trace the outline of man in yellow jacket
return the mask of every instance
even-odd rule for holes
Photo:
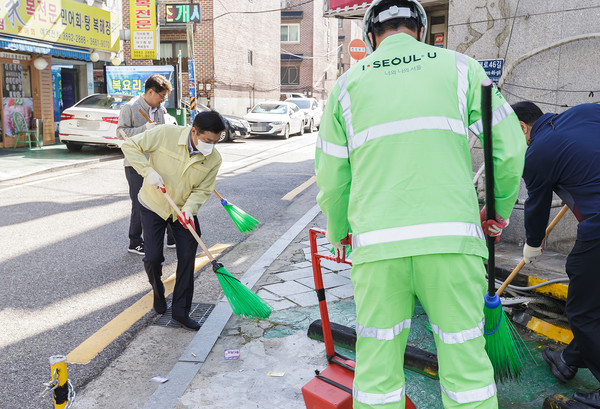
[[[176,281],[173,294],[172,311],[172,318],[180,323],[185,329],[198,330],[201,326],[189,316],[192,300],[194,284],[194,262],[198,244],[188,229],[193,227],[200,236],[200,229],[196,215],[199,209],[209,198],[215,185],[216,176],[222,161],[220,154],[214,147],[225,128],[223,117],[215,111],[200,112],[194,119],[193,126],[181,127],[173,125],[165,125],[153,128],[130,138],[124,142],[121,148],[128,161],[144,179],[139,195],[145,248],[144,266],[154,293],[154,308],[157,313],[164,314],[167,308],[163,285],[161,278],[164,259],[163,248],[166,225],[171,225],[176,242],[177,260]],[[183,213],[185,220],[177,220],[177,215],[163,195],[161,188],[165,189]],[[150,154],[148,158],[143,154]]]
[[[494,409],[498,407],[492,366],[484,349],[483,322],[485,283],[484,259],[489,257],[483,234],[497,235],[506,224],[516,200],[522,173],[526,145],[516,116],[498,91],[492,96],[494,161],[496,208],[500,222],[492,226],[486,221],[484,230],[480,224],[478,201],[472,181],[473,176],[467,129],[479,136],[482,132],[481,113],[481,83],[488,78],[478,62],[460,53],[423,44],[427,23],[425,11],[416,0],[374,0],[365,15],[366,44],[372,53],[341,76],[330,93],[321,124],[316,152],[316,173],[320,191],[317,200],[328,221],[328,239],[337,247],[351,228],[353,235],[353,268],[351,276],[355,290],[357,345],[357,363],[353,387],[354,409],[374,408],[399,409],[405,406],[405,387],[403,359],[415,303],[418,298],[428,315],[437,345],[442,399],[445,408]]]

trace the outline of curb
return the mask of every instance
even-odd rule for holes
[[[438,370],[438,363],[436,355],[407,344],[404,357],[404,364],[405,368],[433,379],[439,379]],[[355,329],[342,325],[331,322],[330,325],[334,344],[355,352],[356,338],[356,333]],[[323,341],[322,321],[319,319],[310,324],[307,334],[308,337],[316,340]]]
[[[75,168],[86,165],[96,163],[119,159],[123,159],[120,157],[103,156],[96,158],[92,159],[88,159],[77,161],[73,163],[69,163],[58,165],[51,165],[45,168],[31,171],[30,173],[25,172],[21,174],[4,178],[0,177],[0,182],[10,181],[14,181],[14,180],[46,173],[49,173],[72,168]]]

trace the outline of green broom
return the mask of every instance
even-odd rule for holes
[[[220,200],[222,205],[228,213],[240,232],[245,234],[255,230],[260,223],[259,221],[236,206],[230,203],[225,199],[215,190],[212,190]]]
[[[488,277],[488,291],[484,298],[485,303],[484,312],[485,323],[484,332],[486,343],[485,349],[493,366],[496,380],[500,382],[511,379],[518,379],[524,367],[526,346],[507,316],[503,311],[499,295],[495,293],[495,237],[486,236],[486,241],[489,252],[487,267]],[[491,101],[492,81],[488,79],[482,83],[482,116],[484,139],[484,156],[486,187],[486,220],[495,219],[495,207],[493,161],[493,152],[491,128],[492,116]]]
[[[268,318],[273,308],[264,300],[245,286],[240,280],[235,277],[224,268],[222,264],[216,261],[196,232],[194,228],[188,228],[189,231],[196,240],[211,262],[214,271],[217,275],[218,280],[229,303],[233,311],[237,315],[249,318]],[[166,199],[176,212],[180,220],[185,220],[184,216],[164,188],[160,188]]]

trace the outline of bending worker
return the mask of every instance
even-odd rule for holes
[[[513,108],[519,119],[528,144],[525,162],[524,178],[528,193],[525,208],[526,243],[523,252],[524,260],[529,264],[542,254],[542,242],[549,217],[553,192],[557,193],[574,213],[579,222],[576,242],[566,261],[566,271],[570,280],[566,304],[566,313],[574,338],[563,351],[543,350],[543,356],[555,377],[564,383],[573,378],[579,368],[588,368],[600,382],[600,298],[597,293],[600,283],[598,264],[600,257],[600,104],[584,104],[571,108],[560,114],[549,113],[543,114],[539,107],[528,101],[514,104]],[[575,393],[573,398],[594,408],[600,408],[600,388],[590,393]]]
[[[209,198],[215,185],[216,176],[222,161],[220,154],[214,147],[225,128],[223,118],[215,111],[207,111],[196,114],[192,127],[183,127],[168,125],[154,128],[128,139],[122,146],[122,151],[131,164],[144,179],[139,195],[145,247],[144,267],[153,290],[155,311],[163,315],[167,309],[164,286],[161,279],[164,258],[163,249],[165,230],[168,224],[172,227],[176,242],[177,262],[176,277],[172,305],[172,318],[187,329],[198,330],[201,326],[189,316],[194,288],[194,265],[198,244],[193,236],[187,229],[194,228],[200,237],[200,229],[196,215],[199,209]],[[165,188],[184,216],[186,220],[178,221],[176,212],[165,198],[160,188]],[[144,154],[149,154],[148,160]]]
[[[355,289],[357,346],[357,363],[353,387],[354,408],[405,408],[404,354],[415,303],[417,297],[429,316],[437,345],[443,406],[447,408],[498,408],[492,365],[484,349],[483,320],[486,287],[484,261],[488,254],[479,216],[479,206],[472,180],[473,176],[467,128],[481,136],[481,83],[488,78],[479,63],[460,53],[423,44],[427,26],[426,12],[417,1],[374,0],[364,16],[365,38],[369,51],[375,50],[339,78],[329,95],[319,133],[316,152],[316,173],[320,191],[317,200],[327,219],[328,239],[339,249],[351,226],[353,234],[353,268],[351,277]],[[516,116],[498,91],[492,95],[496,208],[501,222],[495,224],[500,232],[516,201],[523,167],[525,144]]]

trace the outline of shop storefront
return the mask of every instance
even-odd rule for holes
[[[82,98],[94,92],[94,62],[101,60],[109,61],[119,50],[120,11],[112,12],[94,7],[72,0],[7,0],[0,8],[0,76],[2,82],[0,96],[0,148],[15,148],[18,132],[36,129],[45,145],[55,143],[55,124],[59,120],[61,112]]]

